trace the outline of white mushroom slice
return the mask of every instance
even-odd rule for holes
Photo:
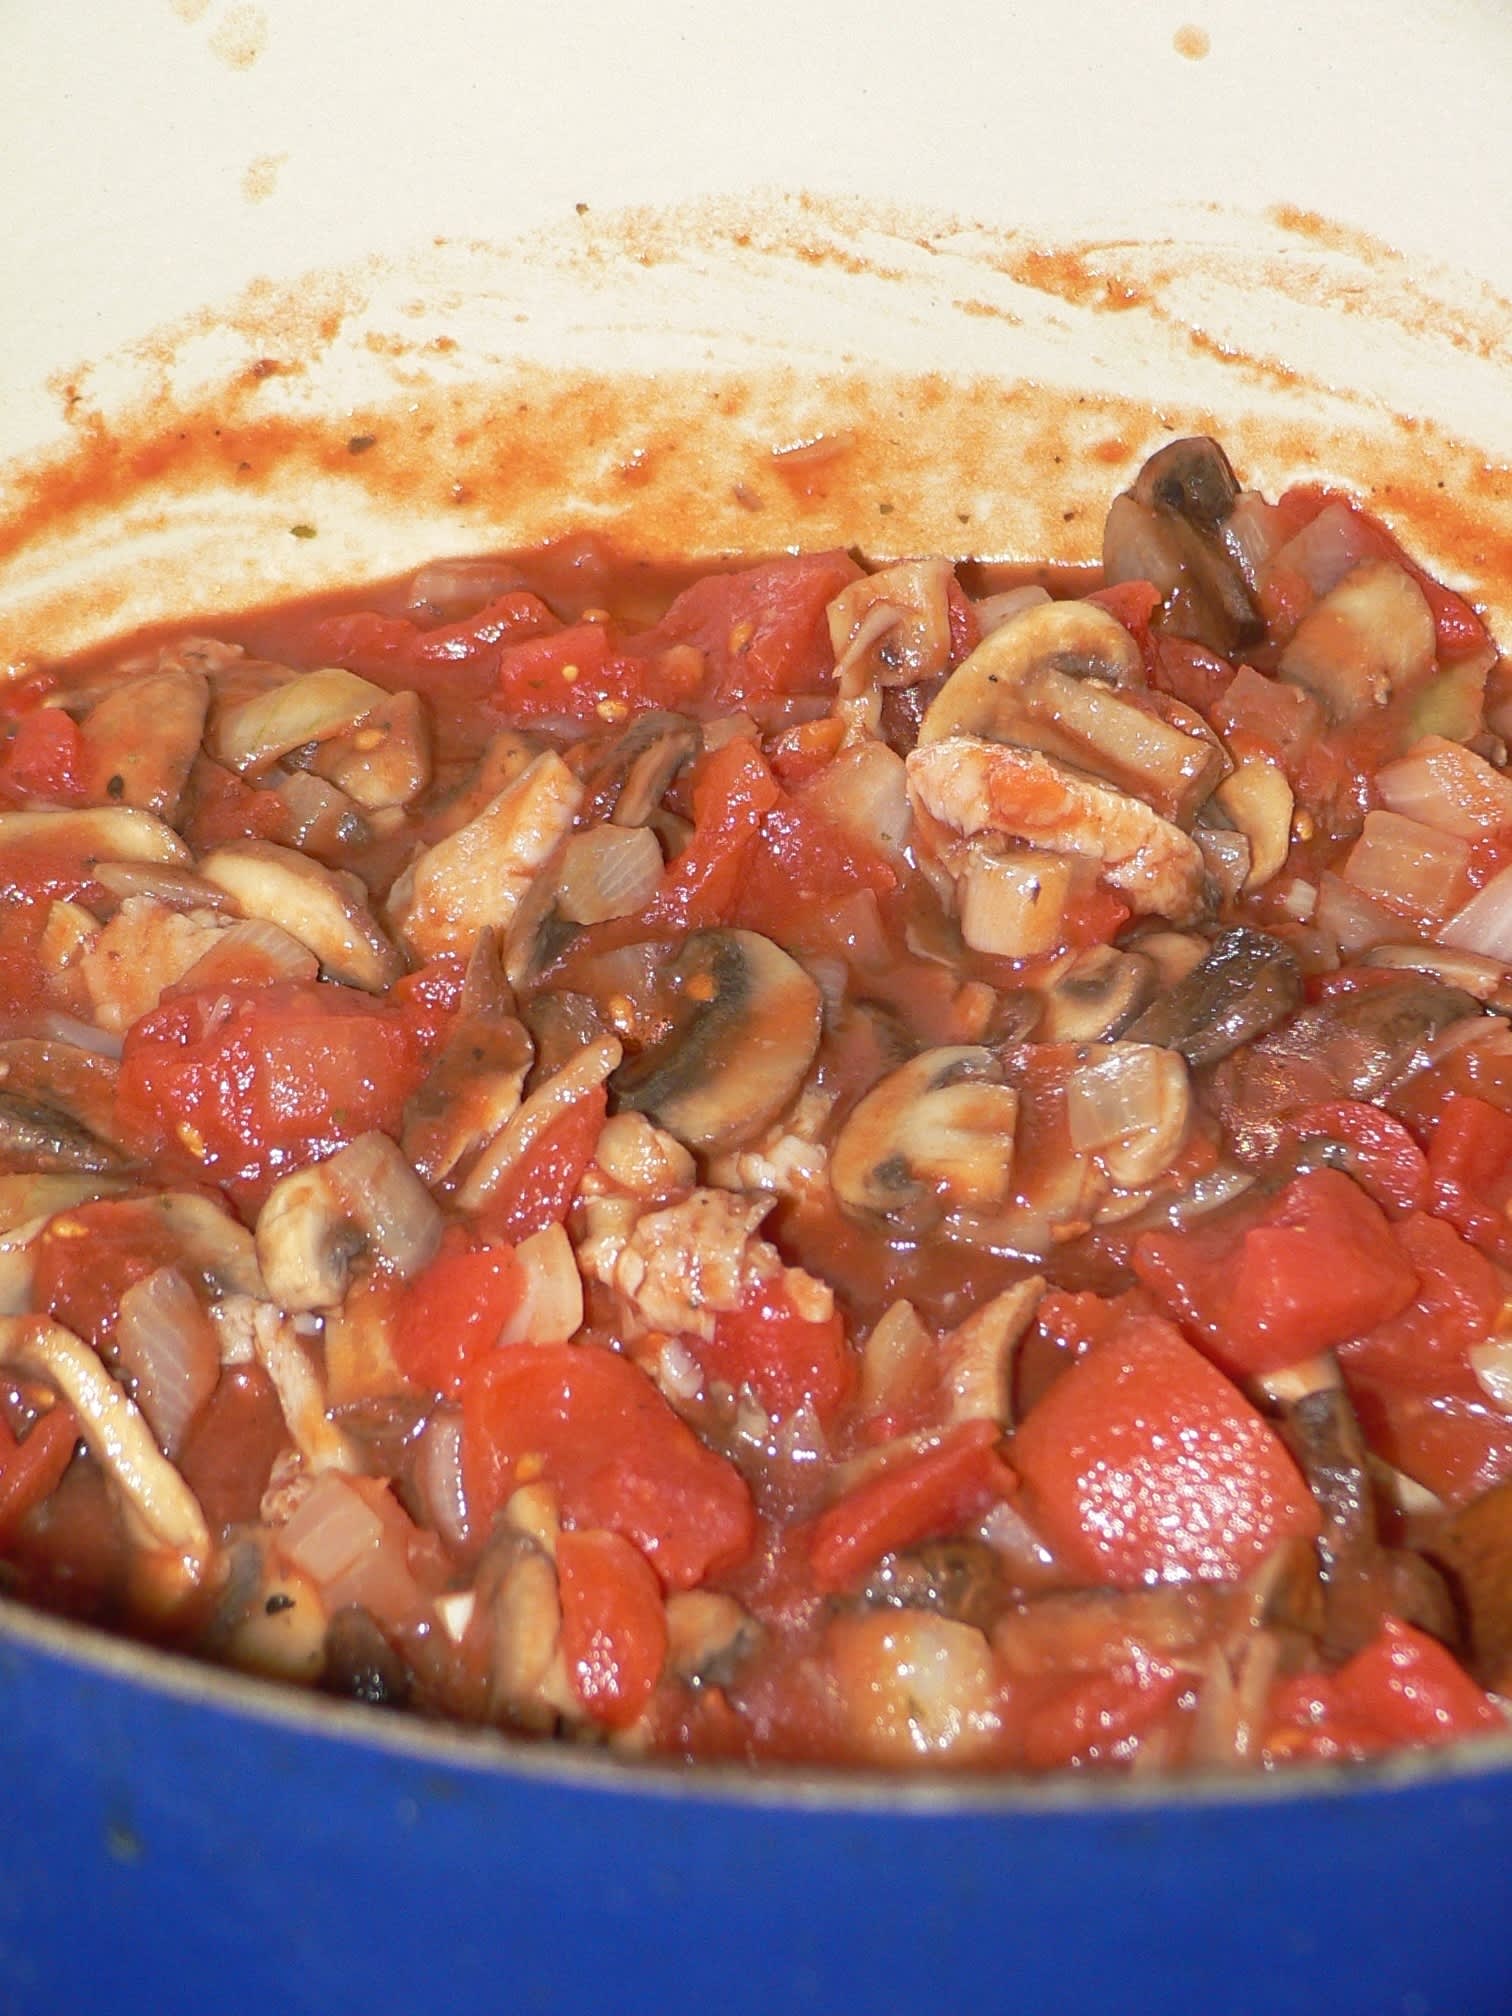
[[[187,869],[193,866],[190,850],[173,830],[151,812],[125,807],[110,807],[87,810],[54,810],[0,813],[0,855],[15,846],[33,843],[89,863],[120,860],[156,862]]]
[[[275,1185],[262,1207],[256,1226],[256,1251],[271,1300],[287,1311],[309,1311],[334,1307],[344,1296],[352,1260],[365,1252],[407,1280],[433,1258],[441,1237],[440,1212],[416,1174],[390,1137],[376,1132],[364,1135],[324,1161],[291,1174]]]
[[[1130,1042],[1088,1047],[1088,1060],[1071,1073],[1066,1086],[1067,1122],[1072,1147],[1079,1153],[1096,1154],[1113,1182],[1122,1188],[1137,1189],[1151,1183],[1170,1167],[1185,1141],[1191,1113],[1190,1083],[1185,1061],[1177,1051],[1150,1044]]]
[[[252,1337],[255,1354],[276,1391],[287,1428],[310,1474],[333,1470],[353,1473],[362,1467],[349,1438],[329,1419],[324,1383],[291,1320],[267,1302],[257,1304],[252,1317]]]
[[[986,1417],[1008,1427],[1012,1421],[1011,1372],[1015,1351],[1030,1324],[1046,1286],[1043,1276],[1033,1275],[1011,1286],[978,1308],[945,1338],[945,1389],[949,1396],[949,1419],[954,1422]]]
[[[145,1201],[145,1206],[158,1216],[176,1242],[185,1270],[204,1279],[220,1295],[239,1295],[260,1299],[267,1293],[257,1258],[253,1234],[223,1207],[207,1197],[191,1192],[165,1192]]]
[[[206,749],[215,760],[245,775],[263,770],[293,750],[340,735],[390,698],[383,689],[341,668],[326,668],[285,679],[271,688],[229,703],[218,701],[212,709]]]
[[[525,1099],[498,1135],[484,1150],[458,1193],[457,1204],[464,1213],[476,1212],[504,1189],[523,1156],[573,1104],[605,1082],[622,1058],[622,1047],[617,1038],[605,1036],[587,1045]]]
[[[524,1081],[532,1060],[532,1043],[524,1027],[513,1014],[467,1014],[463,1012],[425,1080],[406,1106],[401,1142],[405,1155],[426,1183],[434,1185],[461,1168],[484,1145],[495,1137],[520,1107]]]
[[[194,760],[199,752],[209,698],[209,685],[203,673],[186,668],[166,668],[127,681],[109,691],[84,719],[80,737],[99,774],[110,774],[109,796],[123,806],[145,809],[173,823]]]
[[[1512,974],[1503,962],[1483,955],[1432,945],[1412,943],[1376,945],[1361,956],[1361,965],[1425,973],[1468,994],[1505,1014],[1512,1013]]]
[[[874,1325],[862,1352],[860,1396],[863,1412],[869,1416],[887,1412],[905,1403],[933,1373],[936,1360],[935,1339],[922,1322],[912,1303],[901,1299],[891,1304]]]
[[[1229,777],[1217,787],[1215,796],[1219,805],[1250,845],[1250,865],[1243,886],[1246,893],[1265,886],[1285,865],[1290,848],[1294,798],[1292,788],[1278,765],[1259,755],[1246,757]]]
[[[1105,880],[1125,897],[1135,911],[1187,922],[1200,908],[1205,870],[1201,851],[1191,838],[1140,801],[1039,754],[962,735],[918,748],[907,758],[909,786],[916,805],[941,824],[966,838],[993,831],[1051,851],[1071,853],[1098,862]]]
[[[1076,677],[1096,677],[1114,684],[1130,684],[1142,676],[1142,656],[1133,638],[1107,611],[1083,600],[1035,603],[991,632],[952,674],[924,716],[917,739],[921,748],[948,737],[974,736],[992,740],[1009,739],[1020,710],[1019,689],[1030,675],[1043,668]]]
[[[230,925],[230,919],[213,910],[179,911],[142,895],[127,898],[78,963],[98,1026],[120,1034],[157,1006],[164,990],[182,980]]]
[[[830,1160],[830,1178],[837,1200],[854,1215],[887,1218],[918,1232],[930,1228],[951,1210],[981,1211],[1002,1204],[1010,1194],[1018,1096],[1002,1079],[1002,1066],[991,1051],[977,1045],[929,1049],[885,1076],[856,1106],[837,1137]]]
[[[102,1197],[119,1194],[127,1185],[125,1178],[67,1173],[0,1174],[0,1238],[33,1221],[39,1225],[57,1214]]]
[[[112,861],[98,863],[94,870],[94,879],[121,903],[130,897],[147,897],[170,909],[188,911],[205,909],[223,911],[231,917],[237,916],[237,906],[232,898],[196,874],[147,862]]]
[[[421,854],[395,883],[388,905],[389,917],[413,955],[422,960],[444,952],[469,953],[481,929],[508,926],[535,875],[571,830],[583,799],[583,786],[556,754],[547,751],[539,756],[467,824]]]
[[[353,801],[370,811],[408,804],[424,790],[431,776],[430,729],[423,702],[414,691],[386,696],[349,731],[323,744],[310,766],[316,775],[334,784]]]
[[[1122,951],[1110,945],[1091,946],[1045,975],[1042,985],[1043,1009],[1032,1033],[1038,1043],[1079,1043],[1103,1040],[1116,1035],[1150,1002],[1157,990],[1155,962],[1144,953],[1143,943],[1138,951]],[[1208,949],[1204,940],[1194,947],[1197,962]]]
[[[61,1325],[40,1317],[0,1318],[0,1360],[49,1377],[75,1411],[86,1445],[110,1476],[153,1543],[175,1556],[190,1584],[200,1580],[211,1554],[211,1540],[204,1516],[192,1492],[158,1448],[145,1419],[88,1345]]]
[[[688,1146],[708,1151],[742,1146],[767,1128],[795,1099],[816,1053],[821,1029],[821,997],[817,985],[796,961],[769,939],[745,930],[711,930],[690,935],[669,972],[677,997],[672,1031],[617,1072],[613,1090],[619,1103],[644,1112]]]
[[[205,856],[199,867],[204,877],[233,896],[247,915],[275,923],[317,957],[327,977],[372,992],[384,992],[403,973],[403,959],[370,912],[364,885],[356,876],[327,868],[291,849],[256,839],[230,843]]]
[[[1436,634],[1432,611],[1416,582],[1400,567],[1386,559],[1364,559],[1308,612],[1280,656],[1279,677],[1312,692],[1335,721],[1347,721],[1391,700],[1393,693],[1426,673],[1435,662]]]
[[[887,687],[910,685],[938,677],[948,666],[951,648],[948,590],[953,571],[948,560],[934,558],[894,564],[851,583],[828,603],[827,618],[840,693],[850,698],[872,685]]]

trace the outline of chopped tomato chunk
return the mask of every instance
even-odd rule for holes
[[[660,1584],[644,1556],[621,1534],[603,1528],[562,1532],[556,1553],[562,1610],[562,1647],[570,1683],[588,1715],[612,1728],[626,1728],[637,1719],[653,1694],[666,1657],[668,1634]]]

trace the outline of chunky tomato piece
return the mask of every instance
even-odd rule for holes
[[[713,695],[727,710],[774,695],[822,691],[833,674],[833,658],[826,617],[828,602],[861,573],[845,553],[833,552],[773,561],[729,574],[707,576],[679,595],[653,630],[634,640],[630,648],[643,655],[677,644],[691,644],[703,652],[709,666]]]
[[[475,1363],[464,1380],[464,1476],[470,1507],[484,1528],[519,1485],[540,1477],[556,1490],[567,1525],[605,1527],[622,1534],[644,1552],[666,1588],[686,1588],[738,1566],[754,1540],[754,1515],[747,1486],[731,1464],[699,1441],[642,1371],[613,1351],[595,1344],[509,1347]]]
[[[692,1346],[706,1375],[735,1387],[748,1386],[768,1413],[780,1421],[807,1402],[826,1426],[856,1388],[856,1366],[839,1313],[817,1320],[804,1317],[793,1306],[780,1284],[763,1284],[750,1293],[741,1309],[717,1314],[712,1340],[699,1340]]]
[[[456,1397],[469,1363],[496,1344],[502,1327],[520,1303],[521,1269],[512,1248],[500,1244],[471,1250],[459,1230],[451,1231],[441,1253],[407,1285],[399,1310],[393,1349],[401,1370],[417,1386]]]
[[[685,848],[667,868],[649,905],[633,927],[635,935],[650,935],[658,931],[689,931],[727,922],[753,860],[764,816],[779,802],[782,794],[755,742],[737,736],[700,762],[692,783],[694,832]],[[630,929],[621,925],[615,934],[628,938]]]
[[[501,650],[512,643],[557,631],[563,626],[544,600],[526,589],[510,589],[471,616],[427,630],[406,618],[361,611],[328,618],[317,625],[312,642],[319,661],[340,664],[391,689],[410,688],[431,692],[452,704],[479,696],[494,676]]]
[[[70,1407],[60,1403],[38,1418],[22,1438],[15,1437],[2,1413],[0,1417],[0,1539],[8,1538],[30,1511],[50,1497],[71,1462],[79,1435],[78,1422]]]
[[[84,755],[78,725],[61,707],[39,707],[16,720],[0,747],[0,793],[18,803],[37,802],[61,805],[81,803],[87,795]]]
[[[97,1348],[105,1343],[114,1329],[122,1297],[133,1284],[180,1258],[180,1248],[163,1221],[154,1218],[139,1202],[107,1199],[81,1205],[53,1217],[34,1243],[33,1303]]]
[[[1503,1300],[1502,1283],[1495,1267],[1442,1220],[1417,1212],[1404,1221],[1397,1236],[1420,1282],[1415,1299],[1396,1315],[1362,1335],[1339,1345],[1339,1357],[1350,1370],[1404,1389],[1425,1392],[1460,1393],[1473,1400],[1482,1396],[1466,1356],[1471,1347],[1484,1341],[1497,1320]]]
[[[1360,1101],[1342,1100],[1313,1104],[1287,1116],[1280,1126],[1280,1142],[1298,1146],[1317,1141],[1343,1146],[1349,1160],[1349,1172],[1390,1218],[1427,1209],[1430,1187],[1428,1164],[1421,1148],[1400,1120],[1379,1108]]]
[[[570,1684],[587,1714],[611,1728],[625,1728],[635,1722],[650,1700],[666,1660],[668,1632],[660,1583],[642,1553],[618,1532],[602,1529],[564,1531],[557,1540],[556,1559],[562,1611],[562,1649]]]
[[[607,1109],[607,1095],[601,1086],[579,1098],[548,1127],[521,1159],[498,1196],[478,1214],[478,1224],[493,1237],[518,1243],[550,1224],[563,1222],[594,1154]]]
[[[866,1479],[821,1515],[813,1527],[809,1561],[816,1587],[828,1593],[837,1592],[884,1555],[911,1546],[924,1539],[956,1532],[1010,1492],[1014,1481],[998,1452],[1000,1431],[994,1422],[978,1419],[951,1429],[937,1445],[916,1456],[904,1458]]]
[[[733,922],[789,945],[802,945],[806,919],[811,911],[866,891],[886,896],[898,886],[898,876],[879,851],[850,837],[820,812],[785,796],[761,821],[758,843],[752,848],[748,871],[741,881],[734,907]]]
[[[1200,1335],[1219,1363],[1238,1372],[1260,1374],[1280,1369],[1373,1328],[1400,1312],[1417,1292],[1417,1275],[1380,1210],[1351,1179],[1331,1169],[1295,1178],[1259,1219],[1237,1235],[1232,1224],[1140,1237],[1132,1255],[1135,1272],[1168,1311]]]
[[[1446,1098],[1434,1128],[1428,1156],[1433,1210],[1482,1250],[1501,1260],[1512,1259],[1512,1238],[1506,1213],[1512,1201],[1512,1116],[1480,1098],[1455,1093]]]
[[[1332,1675],[1300,1675],[1279,1685],[1270,1702],[1273,1721],[1267,1745],[1272,1753],[1326,1760],[1361,1757],[1394,1747],[1440,1745],[1508,1726],[1495,1704],[1465,1673],[1441,1644],[1397,1618],[1387,1617],[1378,1636]]]
[[[285,842],[288,829],[288,811],[277,792],[247,784],[237,773],[203,756],[196,760],[191,772],[179,824],[184,837],[195,853],[205,853],[223,844],[249,837]]]
[[[187,1158],[241,1201],[256,1201],[277,1176],[318,1159],[370,1130],[398,1133],[405,1103],[424,1076],[425,1046],[407,1016],[349,988],[287,982],[267,989],[185,994],[137,1021],[125,1039],[118,1090],[118,1116],[123,1130],[142,1152]]]
[[[1285,1539],[1314,1537],[1320,1527],[1316,1504],[1279,1438],[1230,1381],[1159,1318],[1135,1317],[1064,1372],[1031,1409],[1009,1444],[1009,1459],[1023,1482],[1025,1509],[1066,1567],[1092,1581],[1132,1588],[1152,1579],[1231,1579],[1245,1574]]]
[[[1070,1680],[1025,1717],[1021,1738],[1024,1763],[1032,1770],[1056,1769],[1093,1756],[1108,1757],[1152,1730],[1168,1712],[1187,1683],[1186,1676],[1158,1660],[1147,1658],[1122,1670],[1087,1674]]]
[[[1376,1381],[1346,1366],[1350,1396],[1372,1451],[1451,1505],[1463,1505],[1512,1474],[1512,1417],[1487,1401],[1464,1397],[1458,1392],[1426,1393]]]

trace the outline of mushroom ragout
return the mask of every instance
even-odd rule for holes
[[[934,559],[864,569],[839,552],[777,560],[673,586],[595,545],[427,568],[409,584],[108,651],[12,683],[0,705],[0,1546],[12,1592],[245,1670],[463,1721],[690,1758],[1015,1769],[1276,1767],[1498,1731],[1512,1687],[1512,779],[1512,689],[1483,622],[1344,495],[1243,491],[1213,442],[1167,445],[1109,511],[1100,586],[1060,599]]]

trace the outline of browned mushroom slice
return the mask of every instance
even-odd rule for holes
[[[360,1254],[370,1252],[404,1279],[414,1274],[433,1256],[441,1238],[441,1214],[394,1142],[381,1133],[368,1133],[320,1163],[281,1178],[264,1203],[256,1226],[256,1251],[271,1300],[287,1311],[312,1311],[334,1306],[344,1295],[351,1263]]]
[[[1151,580],[1164,598],[1163,626],[1174,634],[1203,642],[1226,657],[1264,637],[1265,622],[1236,553],[1224,537],[1240,495],[1239,484],[1221,448],[1208,437],[1191,437],[1168,443],[1144,464],[1131,490],[1117,497],[1107,516],[1103,543],[1104,578],[1111,584],[1138,579]]]
[[[384,992],[403,972],[402,957],[369,911],[366,888],[356,876],[324,867],[292,849],[256,839],[228,843],[203,858],[199,867],[204,877],[233,896],[247,915],[274,923],[314,954],[328,978],[373,992]]]
[[[80,737],[100,775],[109,775],[109,795],[120,805],[147,810],[172,823],[176,819],[182,794],[201,741],[209,698],[209,685],[202,672],[186,668],[165,668],[128,680],[106,694],[84,719]]]
[[[1301,1004],[1303,981],[1293,953],[1277,938],[1242,926],[1220,936],[1201,963],[1153,1002],[1124,1032],[1131,1041],[1160,1045],[1179,1051],[1193,1067],[1213,1063],[1278,1026]]]
[[[791,957],[769,939],[747,930],[714,930],[692,935],[671,968],[673,1028],[669,1035],[617,1070],[611,1084],[618,1104],[644,1112],[686,1145],[707,1151],[744,1145],[778,1117],[797,1095],[817,1051],[821,1024],[821,997],[817,985]]]
[[[113,1120],[117,1069],[114,1060],[57,1039],[16,1038],[0,1044],[0,1156],[15,1173],[100,1173],[124,1167],[127,1161]]]
[[[1043,1012],[1034,1031],[1037,1040],[1058,1043],[1098,1042],[1120,1035],[1149,1002],[1157,987],[1154,963],[1139,952],[1097,945],[1073,957],[1043,988]]]
[[[620,1061],[623,1048],[616,1037],[604,1036],[585,1046],[544,1083],[531,1092],[477,1158],[458,1193],[457,1204],[463,1212],[475,1212],[491,1201],[507,1183],[525,1155],[570,1107],[606,1081]]]
[[[337,786],[351,801],[371,812],[408,804],[424,790],[431,777],[430,725],[422,699],[412,691],[385,696],[350,729],[322,744],[310,765],[315,774]]]
[[[830,1162],[830,1180],[841,1206],[855,1215],[886,1218],[915,1233],[928,1229],[952,1210],[981,1211],[1002,1204],[1010,1193],[1018,1099],[993,1052],[979,1046],[954,1046],[927,1050],[890,1073],[859,1102],[836,1139]]]
[[[297,749],[341,735],[390,699],[383,689],[343,669],[331,667],[297,675],[285,672],[270,688],[260,678],[248,697],[242,697],[231,683],[217,689],[204,746],[213,759],[243,774],[255,774]]]
[[[1484,1684],[1502,1695],[1512,1695],[1512,1479],[1494,1486],[1450,1517],[1439,1529],[1428,1550],[1447,1573],[1466,1617],[1473,1666]]]
[[[889,1554],[881,1560],[859,1592],[859,1603],[871,1609],[902,1609],[922,1611],[987,1630],[1006,1609],[1010,1594],[995,1552],[981,1540],[958,1538],[930,1541],[906,1552]]]
[[[487,1142],[495,1138],[519,1108],[525,1076],[531,1062],[532,1046],[523,1025],[513,1016],[461,1016],[422,1084],[406,1106],[401,1141],[405,1154],[426,1182],[433,1185],[467,1166]]]

